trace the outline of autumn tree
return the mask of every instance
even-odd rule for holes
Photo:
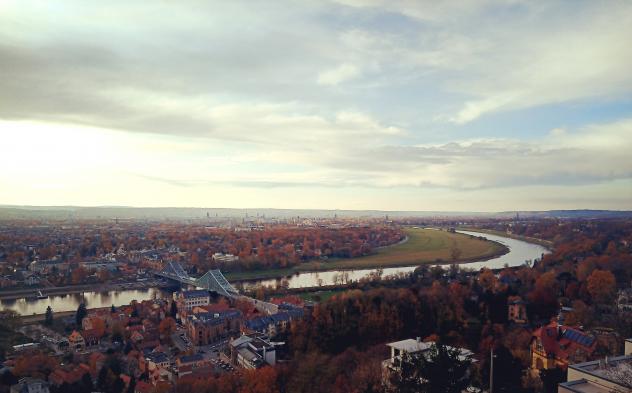
[[[497,284],[497,279],[494,274],[490,269],[483,269],[483,271],[479,274],[478,279],[479,284],[484,290],[492,292],[495,288]]]
[[[176,330],[176,323],[174,319],[170,317],[167,317],[160,322],[159,327],[159,331],[161,335],[165,338],[170,337]]]
[[[73,270],[71,274],[71,279],[73,284],[80,284],[85,283],[85,281],[88,275],[88,270],[81,266]]]
[[[277,374],[274,368],[270,367],[266,367],[256,370],[244,370],[242,386],[238,393],[273,393],[278,392],[276,385]]]
[[[614,276],[611,272],[602,270],[594,270],[587,280],[587,288],[593,300],[597,303],[603,304],[611,302],[614,298],[616,291],[616,280]]]

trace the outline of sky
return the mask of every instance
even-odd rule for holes
[[[443,1],[368,0],[298,1],[111,1],[107,2],[0,0],[0,204],[37,205],[208,207],[450,211],[491,211],[569,209],[632,209],[632,2],[481,0]]]

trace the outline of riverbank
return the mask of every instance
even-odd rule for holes
[[[45,296],[50,296],[72,294],[76,294],[86,292],[106,292],[120,290],[134,290],[152,288],[159,288],[167,286],[158,280],[148,280],[146,281],[129,282],[125,283],[91,284],[75,285],[59,287],[31,288],[18,289],[12,290],[0,291],[0,300],[14,300],[32,297],[37,297],[39,290]]]
[[[499,257],[508,253],[510,249],[503,244],[490,240],[483,240],[469,235],[433,229],[406,228],[407,240],[378,250],[372,255],[348,259],[333,259],[325,261],[315,261],[307,262],[291,268],[229,273],[225,273],[226,278],[233,282],[280,278],[287,277],[300,273],[320,272],[336,270],[370,269],[383,268],[406,267],[428,264],[438,265],[463,264],[485,261]]]
[[[458,230],[474,232],[485,234],[488,234],[520,240],[528,243],[535,244],[542,246],[552,251],[554,247],[554,242],[538,238],[524,236],[520,235],[512,234],[500,231],[480,228],[459,227]]]

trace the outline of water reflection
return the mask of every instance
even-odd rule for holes
[[[50,296],[46,299],[28,299],[4,300],[0,302],[0,308],[13,310],[23,315],[40,314],[45,312],[47,307],[50,306],[54,312],[73,311],[77,309],[80,303],[84,302],[88,308],[110,307],[111,305],[118,306],[130,304],[133,299],[139,301],[165,297],[169,297],[171,293],[155,288],[148,289],[115,291],[88,292],[73,294],[69,294]]]
[[[139,301],[165,297],[169,297],[171,293],[155,288],[150,289],[94,292],[86,292],[82,294],[69,294],[52,296],[47,299],[28,300],[24,299],[0,301],[0,308],[14,310],[23,315],[37,314],[44,313],[49,304],[54,312],[75,311],[81,302],[85,302],[88,308],[108,307],[112,305],[118,306],[128,304],[133,300]],[[283,279],[266,279],[240,283],[243,288],[250,288],[261,285],[276,287],[281,285],[290,288],[299,288],[346,284],[373,275],[380,274],[384,276],[415,271],[416,266],[395,268],[343,270],[299,273]],[[519,266],[528,260],[532,261],[539,258],[549,250],[541,246],[514,239],[493,235],[484,234],[483,236],[491,240],[499,242],[507,246],[511,252],[499,257],[485,261],[464,264],[460,266],[477,270],[483,267],[494,268],[501,268],[506,265],[511,266]],[[481,237],[481,233],[462,231],[458,232]]]
[[[300,273],[284,279],[274,279],[256,280],[243,283],[243,288],[251,288],[261,285],[275,287],[282,285],[291,288],[299,288],[341,284],[359,280],[373,274],[377,274],[380,269],[383,276],[413,272],[417,266],[403,267],[376,269],[340,270],[309,273]],[[461,264],[462,267],[477,270],[484,267],[495,269],[506,266],[518,266],[523,264],[527,261],[532,261],[549,252],[545,247],[539,245],[501,236],[465,231],[457,231],[461,233],[476,236],[483,236],[490,240],[498,242],[508,247],[510,251],[506,254],[499,257],[484,261]]]

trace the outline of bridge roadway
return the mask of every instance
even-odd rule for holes
[[[160,271],[155,273],[155,275],[184,284],[214,292],[231,299],[251,302],[260,312],[270,315],[278,312],[278,306],[274,304],[252,298],[241,294],[233,287],[219,270],[210,270],[202,276],[198,278],[193,278],[183,269],[179,263],[175,262],[170,262]]]

